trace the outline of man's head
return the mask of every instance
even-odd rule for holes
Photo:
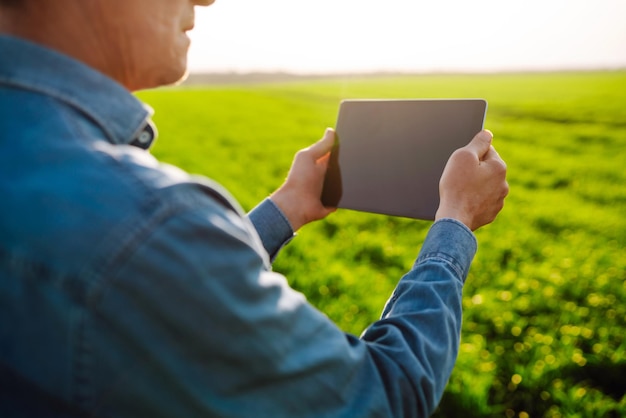
[[[131,90],[135,90],[175,83],[186,74],[189,42],[186,32],[192,29],[194,24],[194,6],[209,6],[215,0],[0,0],[0,32],[22,37],[51,47],[80,60],[113,78]]]

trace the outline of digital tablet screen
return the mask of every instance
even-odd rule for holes
[[[426,220],[433,220],[439,204],[439,180],[448,159],[455,150],[468,144],[475,135],[483,129],[487,106],[487,102],[482,99],[425,99],[421,100],[345,100],[341,102],[336,125],[336,143],[332,150],[322,195],[322,202],[327,206]]]

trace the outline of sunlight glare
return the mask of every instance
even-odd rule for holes
[[[300,73],[382,71],[481,71],[578,68],[626,68],[626,27],[621,20],[626,14],[626,1],[616,0],[530,0],[524,1],[478,0],[471,2],[456,0],[433,2],[409,0],[388,0],[384,2],[369,0],[321,0],[303,3],[290,0],[217,0],[214,6],[197,10],[197,27],[191,34],[193,42],[190,54],[191,71],[284,71]]]

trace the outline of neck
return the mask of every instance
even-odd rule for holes
[[[88,4],[93,2],[56,0],[51,2],[46,1],[31,2],[27,1],[17,6],[8,6],[0,7],[0,34],[10,35],[22,38],[50,48],[76,59],[105,74],[126,86],[124,74],[117,74],[109,64],[112,53],[100,39],[102,26],[88,17],[98,15],[87,11]]]

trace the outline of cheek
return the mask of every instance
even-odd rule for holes
[[[186,70],[188,52],[190,45],[190,40],[185,33],[178,31],[170,40],[168,45],[168,50],[163,49],[159,51],[160,53],[157,58],[164,69],[168,68],[171,70],[176,70],[176,68],[183,72]]]
[[[180,24],[172,24],[162,27],[157,32],[152,40],[151,39],[153,49],[159,58],[163,61],[181,61],[181,59],[185,60],[190,44],[190,40],[180,27]]]
[[[190,44],[189,38],[180,30],[176,31],[170,30],[154,30],[151,35],[145,38],[140,42],[135,43],[133,60],[135,73],[134,78],[138,80],[135,84],[139,84],[144,88],[150,88],[174,83],[178,81],[185,75],[187,68],[187,55]]]

